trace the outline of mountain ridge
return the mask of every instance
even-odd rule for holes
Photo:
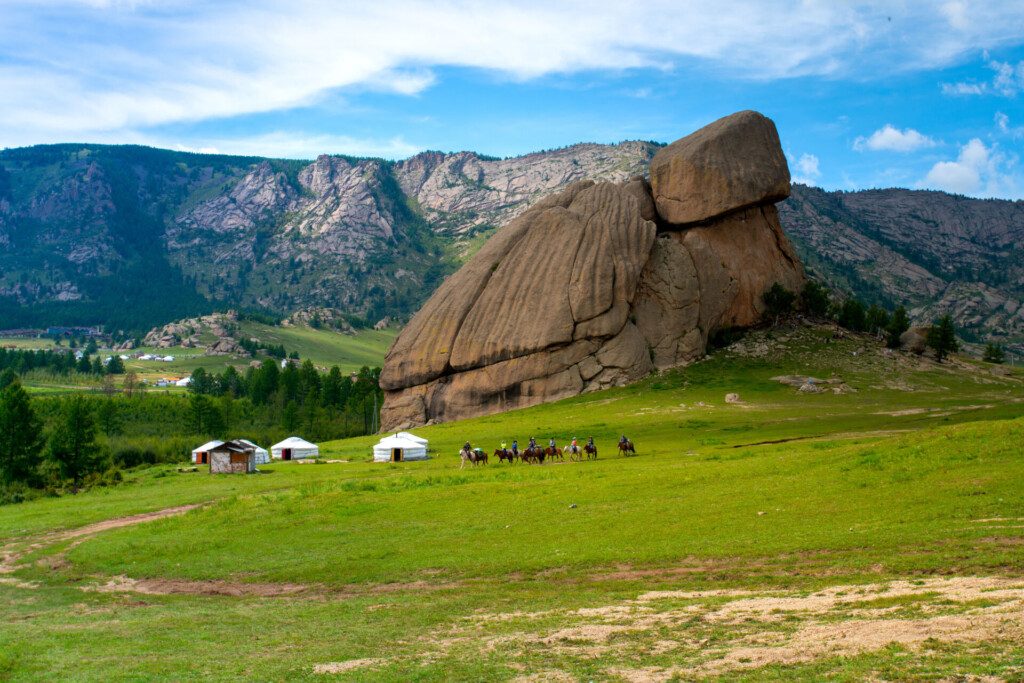
[[[311,306],[329,306],[367,317],[406,317],[494,230],[523,212],[543,196],[584,178],[619,182],[643,173],[659,144],[631,140],[615,145],[588,143],[501,159],[466,151],[450,153],[427,151],[398,162],[327,154],[311,161],[183,152],[130,145],[59,144],[0,150],[0,327],[85,322],[137,332],[168,321],[230,307],[263,310],[282,315]],[[907,305],[918,322],[949,311],[967,339],[993,338],[1014,344],[1024,341],[1023,274],[1024,202],[975,199],[921,190],[887,189],[844,192],[794,185],[793,196],[778,206],[782,224],[811,272],[838,290],[867,300]]]

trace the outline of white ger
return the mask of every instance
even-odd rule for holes
[[[317,445],[309,442],[299,437],[292,436],[272,446],[271,451],[272,457],[276,459],[287,460],[295,460],[315,457],[319,455],[319,449]]]

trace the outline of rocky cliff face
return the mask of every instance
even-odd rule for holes
[[[599,181],[621,182],[644,171],[656,148],[654,144],[634,141],[613,145],[579,144],[557,150],[501,160],[485,158],[470,152],[452,154],[425,152],[395,165],[395,176],[405,194],[415,200],[435,230],[461,237],[476,230],[503,225],[520,214],[541,198],[584,179]]]
[[[796,185],[792,197],[778,206],[785,226],[812,273],[835,288],[850,291],[867,300],[906,305],[916,322],[928,323],[943,314],[951,314],[961,334],[980,341],[989,338],[1020,344],[1024,339],[1024,202],[970,199],[939,192],[890,189],[843,193]]]
[[[622,183],[584,181],[543,199],[496,233],[466,265],[439,288],[398,337],[387,358],[380,382],[386,392],[381,424],[387,429],[462,418],[531,405],[635,380],[655,369],[691,361],[704,353],[709,336],[721,328],[751,325],[759,320],[764,306],[760,295],[775,282],[799,290],[804,271],[781,229],[773,203],[789,192],[789,175],[773,122],[752,111],[729,116],[658,152],[651,162],[651,186],[641,176]]]

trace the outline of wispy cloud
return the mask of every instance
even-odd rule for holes
[[[335,3],[324,0],[203,2],[191,0],[157,3],[110,0],[7,0],[0,31],[0,146],[66,139],[95,139],[101,132],[142,130],[162,125],[290,109],[309,105],[342,89],[371,88],[412,96],[432,86],[441,67],[467,67],[518,80],[591,70],[668,69],[675,64],[699,64],[728,78],[762,80],[806,76],[873,78],[871,74],[945,66],[971,52],[1020,40],[1024,9],[1017,3],[944,3],[938,13],[932,3],[892,3],[881,0],[853,4],[806,1],[797,7],[783,1],[738,0],[725,12],[715,0],[653,0],[640,9],[628,2],[572,0],[558,3],[539,0],[493,2],[401,0],[384,3]]]
[[[1003,62],[992,60],[986,66],[995,73],[989,81],[970,81],[942,84],[942,94],[954,96],[996,95],[1009,98],[1016,97],[1024,88],[1024,60],[1020,61],[1015,65],[1009,62]]]
[[[1001,134],[1007,135],[1014,139],[1024,138],[1024,126],[1015,126],[1011,125],[1009,116],[1002,112],[996,112],[994,119]]]
[[[907,152],[915,151],[924,148],[933,147],[938,144],[935,140],[911,128],[901,130],[887,123],[883,128],[877,130],[869,136],[856,138],[853,143],[853,149],[859,151],[884,151]]]

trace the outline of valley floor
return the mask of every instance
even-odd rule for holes
[[[833,338],[826,329],[797,328],[754,335],[696,365],[633,385],[513,413],[415,430],[430,439],[435,458],[425,463],[373,464],[368,461],[370,437],[325,444],[325,464],[277,463],[249,477],[214,477],[163,466],[136,470],[122,486],[0,508],[0,680],[389,680],[650,681],[703,679],[1016,680],[1024,670],[1024,376],[960,361],[949,364],[885,353],[863,337]],[[457,448],[467,439],[487,449],[530,438],[595,438],[601,451],[597,461],[458,468]],[[779,374],[834,378],[840,391],[807,394],[772,379]],[[614,442],[623,431],[638,444],[635,458],[614,455]]]

